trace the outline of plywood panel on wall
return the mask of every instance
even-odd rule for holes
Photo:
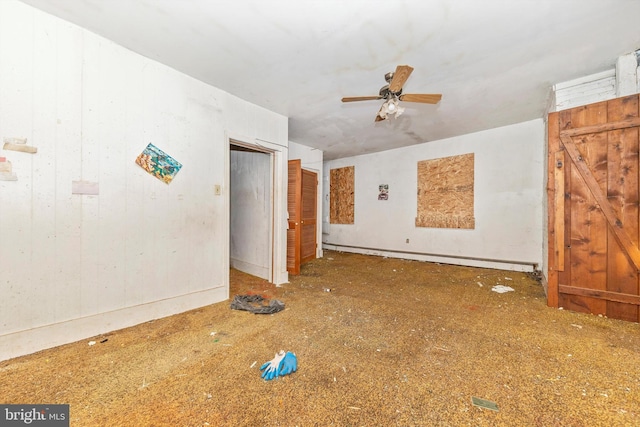
[[[458,228],[471,229],[475,228],[474,209],[474,153],[422,161],[418,162],[418,182],[416,227],[447,228]]]
[[[330,169],[330,224],[354,224],[354,210],[355,170],[354,166]]]

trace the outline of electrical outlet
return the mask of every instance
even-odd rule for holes
[[[410,241],[410,240],[408,237],[406,240],[407,245],[409,243]]]

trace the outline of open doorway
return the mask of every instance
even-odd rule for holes
[[[261,149],[234,140],[230,140],[229,173],[229,206],[230,210],[229,261],[230,267],[273,282],[273,276],[273,153],[265,149]]]

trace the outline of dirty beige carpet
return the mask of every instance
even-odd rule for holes
[[[286,310],[272,315],[258,315],[230,309],[226,302],[0,363],[0,403],[69,403],[73,426],[640,426],[640,329],[638,324],[547,308],[542,286],[528,274],[329,252],[325,256],[306,265],[290,283],[277,288],[261,280],[232,270],[232,294],[256,293],[285,302]],[[259,366],[281,348],[298,354],[298,372],[272,381],[261,380]],[[498,411],[473,405],[473,398],[485,399],[496,406]],[[511,287],[514,291],[498,293],[491,290],[496,284]]]

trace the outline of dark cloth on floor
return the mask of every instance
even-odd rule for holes
[[[266,300],[260,295],[236,295],[230,305],[231,309],[250,311],[255,314],[270,314],[278,312],[285,308],[285,304],[281,301],[274,299],[269,301],[268,305],[264,304]]]

